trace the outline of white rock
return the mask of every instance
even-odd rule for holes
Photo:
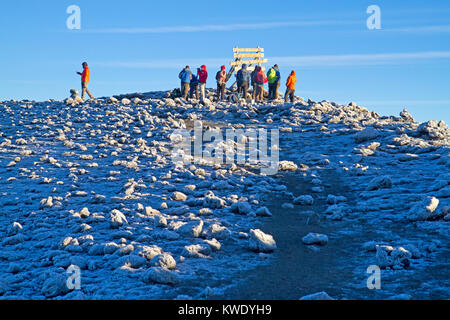
[[[217,209],[223,208],[227,205],[226,204],[225,200],[222,199],[216,196],[215,196],[213,192],[209,191],[205,196],[203,201],[203,205],[204,207],[214,209],[219,208]]]
[[[294,171],[298,169],[298,167],[294,162],[290,161],[280,161],[279,164],[279,170],[282,171]]]
[[[171,255],[167,253],[162,253],[164,254],[159,254],[153,258],[151,259],[150,263],[152,266],[159,267],[164,268],[162,269],[172,270],[176,269],[176,263],[175,259]]]
[[[184,247],[183,251],[183,255],[186,256],[197,258],[207,258],[211,253],[211,246],[207,244],[195,244],[193,245],[189,245]]]
[[[258,252],[263,252],[268,253],[272,252],[277,248],[276,243],[272,236],[268,234],[266,234],[262,231],[258,229],[252,229],[250,231],[249,246],[250,250]]]
[[[143,246],[141,250],[138,254],[143,257],[149,260],[153,259],[156,256],[160,254],[162,254],[162,249],[159,247],[155,245],[151,245],[153,246]]]
[[[127,105],[131,104],[131,101],[129,99],[125,98],[124,97],[121,101],[121,102],[123,105]]]
[[[435,197],[427,196],[422,200],[415,204],[410,210],[408,214],[408,219],[412,221],[417,221],[426,220],[432,217],[433,216],[436,209],[439,204],[439,200]]]
[[[185,224],[176,229],[177,232],[182,235],[186,236],[195,237],[199,237],[201,233],[203,227],[203,223],[202,219],[197,221],[192,221]]]
[[[323,234],[313,233],[309,233],[309,234],[302,238],[303,243],[307,245],[326,245],[328,242],[328,236],[327,236]]]
[[[184,193],[176,191],[177,192],[172,193],[171,198],[172,200],[177,201],[186,201],[187,199],[187,195],[184,194]]]
[[[124,214],[118,210],[116,209],[115,209],[110,213],[111,218],[110,222],[111,228],[118,228],[124,224],[124,223],[128,223],[128,222]]]
[[[80,216],[83,218],[86,218],[90,216],[90,212],[89,212],[88,208],[84,207],[80,212]]]

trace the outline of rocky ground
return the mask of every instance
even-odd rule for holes
[[[1,101],[0,136],[0,299],[267,299],[293,299],[323,291],[337,299],[448,299],[450,294],[449,265],[450,176],[449,129],[443,122],[416,123],[406,109],[397,117],[384,117],[354,104],[340,105],[326,101],[318,102],[297,98],[295,103],[278,102],[258,104],[205,101],[201,104],[170,97],[169,92],[155,92],[142,95],[111,97],[83,103],[75,96],[65,101]],[[279,129],[280,171],[274,177],[260,174],[261,162],[242,165],[218,165],[203,161],[187,164],[173,162],[171,158],[176,129],[191,129],[194,120],[200,120],[209,127],[244,129],[256,128]],[[381,267],[381,289],[366,289],[367,269],[371,264]],[[81,287],[77,290],[67,288],[68,268],[72,265],[80,267]],[[328,298],[323,293],[309,298]]]

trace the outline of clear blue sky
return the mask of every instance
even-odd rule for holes
[[[450,121],[450,2],[441,0],[417,1],[346,0],[320,1],[291,0],[283,1],[150,1],[89,1],[85,0],[55,1],[16,1],[1,1],[0,38],[1,42],[0,57],[3,63],[0,80],[0,100],[19,99],[47,100],[67,98],[70,88],[80,88],[80,77],[74,72],[81,71],[81,61],[88,61],[91,69],[91,92],[97,96],[171,89],[178,86],[178,73],[185,64],[195,67],[205,63],[212,75],[218,67],[231,61],[233,47],[263,47],[270,64],[279,63],[284,81],[290,70],[296,69],[298,76],[297,94],[306,98],[344,103],[354,101],[384,115],[397,115],[404,106],[420,121],[432,119]],[[366,27],[367,7],[374,4],[381,8],[381,30],[370,30]],[[81,8],[81,30],[66,29],[67,7],[74,4]],[[211,75],[208,87],[216,86]]]

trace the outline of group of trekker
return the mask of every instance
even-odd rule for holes
[[[264,100],[264,86],[267,82],[269,87],[268,96],[268,100],[277,100],[281,81],[281,76],[278,65],[276,64],[268,70],[267,74],[264,73],[261,66],[256,66],[252,72],[249,71],[247,65],[243,64],[236,74],[237,92],[242,98],[247,99],[249,89],[252,85],[252,99],[257,102]],[[206,84],[208,77],[206,66],[202,65],[194,75],[189,66],[187,66],[178,74],[181,81],[181,96],[186,100],[190,98],[205,100],[205,94]],[[225,66],[221,66],[221,69],[216,73],[217,91],[216,96],[218,100],[225,100],[226,82],[229,81]],[[294,102],[295,85],[297,81],[295,71],[292,71],[286,82],[287,89],[284,98],[286,103],[289,101]],[[200,98],[199,95],[199,88],[200,90]]]
[[[256,66],[250,74],[247,64],[243,64],[236,75],[238,94],[246,100],[250,86],[252,86],[252,99],[256,101],[264,101],[264,86],[267,82],[269,87],[268,96],[268,100],[277,100],[281,77],[277,63],[265,74],[260,66]],[[178,74],[181,81],[181,95],[186,101],[187,97],[204,100],[206,97],[206,83],[208,78],[208,74],[206,66],[202,65],[194,75],[188,65]],[[225,100],[226,82],[229,81],[225,66],[221,66],[221,69],[216,73],[217,91],[217,100]],[[76,72],[81,76],[82,96],[83,101],[86,92],[91,99],[94,99],[88,88],[90,72],[87,62],[82,62],[83,72]],[[284,98],[287,103],[289,101],[294,102],[295,85],[297,81],[294,70],[292,71],[286,82],[287,89]]]

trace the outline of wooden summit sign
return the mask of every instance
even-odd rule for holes
[[[262,63],[267,63],[269,59],[264,59],[264,48],[257,47],[259,48],[233,48],[233,54],[235,61],[230,62],[231,68],[227,76],[227,82],[233,74],[241,69],[243,64],[247,64],[248,67],[247,70],[252,71],[254,70],[256,66],[261,66]],[[262,67],[262,70],[265,71],[265,67]],[[243,60],[247,58],[249,60]]]

